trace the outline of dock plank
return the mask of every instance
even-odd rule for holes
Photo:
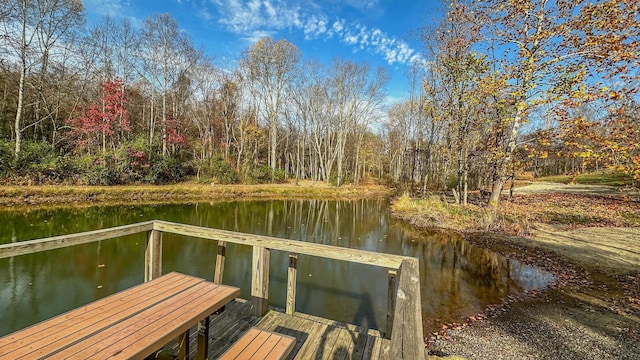
[[[281,309],[271,309],[262,317],[258,317],[251,314],[251,306],[242,299],[237,299],[228,304],[224,313],[211,316],[210,353],[210,359],[217,359],[254,326],[260,329],[291,336],[296,338],[296,344],[287,359],[305,360],[310,359],[318,360],[322,359],[379,360],[381,352],[389,356],[390,341],[381,337],[381,334],[377,331],[297,312],[291,315],[287,314]],[[177,353],[174,345],[172,349],[173,354]],[[192,343],[196,335],[192,335]]]

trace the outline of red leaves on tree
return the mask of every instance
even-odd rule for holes
[[[186,138],[183,131],[181,127],[181,121],[174,116],[172,112],[167,113],[166,127],[165,131],[166,139],[168,145],[174,145],[179,147],[187,144]]]
[[[85,134],[95,134],[106,137],[112,135],[118,131],[129,131],[129,113],[124,107],[127,102],[126,96],[124,92],[124,82],[118,78],[108,81],[100,85],[102,92],[102,96],[99,103],[91,103],[86,107],[82,116],[72,121],[80,133]]]

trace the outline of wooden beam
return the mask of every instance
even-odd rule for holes
[[[390,339],[392,332],[394,316],[395,305],[395,301],[397,292],[397,284],[396,280],[397,272],[396,270],[388,270],[388,286],[387,309],[387,321],[386,325],[385,338]]]
[[[392,359],[425,359],[424,347],[425,349],[422,324],[422,312],[421,305],[419,263],[417,258],[412,258],[403,261],[399,270],[398,283],[398,288],[396,298],[390,354]]]
[[[148,231],[153,229],[153,221],[139,223],[116,227],[92,231],[40,239],[0,245],[0,259],[5,258],[61,248],[103,240],[130,235]]]
[[[178,337],[178,345],[179,343],[178,354],[177,359],[182,360],[187,360],[189,356],[189,345],[190,331],[188,328],[182,335]]]
[[[199,322],[198,327],[197,347],[196,360],[208,360],[209,356],[209,336],[210,320],[208,315],[206,318]]]
[[[162,274],[162,232],[155,230],[150,230],[147,235],[147,242],[145,252],[145,282],[160,277]]]
[[[154,221],[154,229],[166,232],[212,240],[224,241],[230,243],[261,247],[282,251],[344,261],[373,265],[388,268],[397,269],[403,260],[412,258],[404,256],[380,253],[334,246],[325,245],[293,240],[288,240],[272,237],[241,233],[162,221]]]
[[[295,310],[295,306],[297,281],[297,267],[298,255],[294,253],[290,253],[289,256],[288,274],[287,281],[287,287],[286,310],[286,314],[294,314]]]
[[[218,241],[217,255],[216,258],[214,278],[213,282],[218,284],[222,284],[223,280],[224,269],[226,252],[226,243],[223,241]]]
[[[267,312],[268,308],[269,273],[270,250],[268,248],[258,247],[253,247],[252,268],[252,286],[251,291],[253,310],[254,315],[261,316]]]

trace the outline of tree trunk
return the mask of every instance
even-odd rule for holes
[[[271,181],[274,182],[275,178],[275,171],[277,167],[276,159],[277,151],[277,118],[278,114],[276,109],[275,113],[270,113],[270,158],[269,162],[272,170],[271,175]]]
[[[15,150],[14,155],[16,160],[18,159],[21,151],[22,129],[22,117],[24,105],[24,96],[26,76],[27,69],[26,62],[26,45],[27,47],[26,38],[27,12],[27,0],[22,0],[21,7],[21,23],[22,27],[21,32],[21,50],[20,48],[21,56],[21,61],[20,76],[18,92],[18,101],[15,119]]]
[[[463,187],[462,202],[465,207],[468,203],[468,170],[465,169],[463,177]]]
[[[149,137],[149,142],[150,148],[151,148],[153,144],[154,134],[155,122],[154,118],[155,114],[154,115],[155,99],[153,94],[152,94],[150,106],[150,116]]]
[[[161,125],[162,137],[162,153],[163,157],[166,156],[167,150],[167,139],[166,118],[167,113],[166,104],[166,91],[164,91],[162,95],[162,121]],[[165,88],[166,86],[166,80],[165,82]]]
[[[22,120],[22,116],[24,105],[24,93],[26,73],[26,65],[24,61],[21,67],[21,72],[20,76],[18,92],[18,101],[16,114],[15,119],[15,152],[14,154],[16,161],[19,157],[21,149],[22,131],[21,126]]]
[[[513,151],[515,150],[518,133],[522,118],[521,112],[517,111],[512,124],[507,145],[503,158],[499,161],[494,174],[494,181],[491,195],[489,200],[488,207],[497,207],[499,202],[500,196],[503,188],[508,178],[506,174],[509,166],[512,160]]]

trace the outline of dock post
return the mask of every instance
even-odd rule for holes
[[[147,232],[147,240],[145,254],[145,282],[152,280],[161,276],[162,272],[162,232],[157,230],[151,230]]]
[[[289,264],[288,269],[287,288],[286,311],[286,314],[293,314],[295,311],[296,289],[297,273],[297,267],[298,255],[295,253],[289,253]]]
[[[397,275],[397,270],[388,270],[388,288],[387,309],[385,338],[390,339],[392,331],[393,326],[396,297],[397,287],[396,279]]]
[[[268,308],[269,273],[269,269],[270,249],[262,247],[254,246],[253,248],[252,265],[252,284],[251,295],[254,315],[261,316],[267,312]]]
[[[223,278],[224,269],[226,253],[226,242],[222,241],[218,241],[218,245],[217,252],[215,267],[214,280],[213,282],[217,284],[222,284]]]

